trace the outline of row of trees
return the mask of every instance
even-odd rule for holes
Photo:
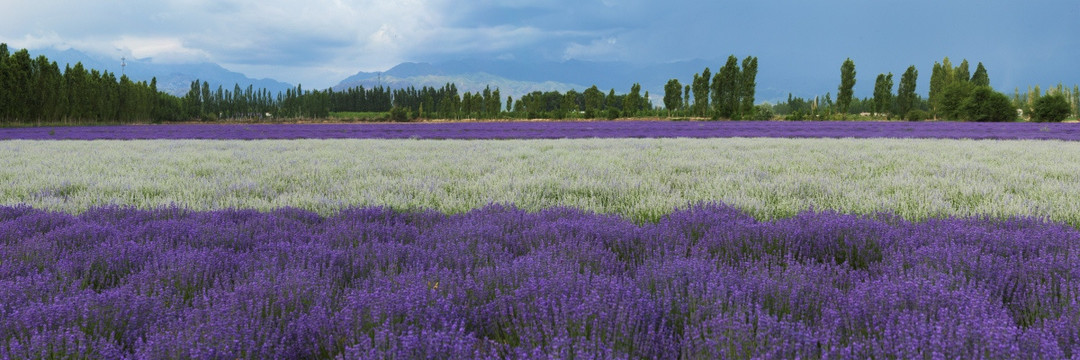
[[[1023,116],[1034,121],[1056,121],[1060,118],[1071,116],[1080,117],[1080,86],[1074,85],[1071,89],[1059,83],[1056,87],[1049,87],[1044,93],[1040,86],[1029,87],[1025,93],[1021,93],[1019,88],[1014,89],[1012,101],[1014,107],[1020,110]]]
[[[130,122],[160,119],[172,120],[179,116],[180,101],[175,97],[159,92],[156,87],[156,79],[147,82],[134,82],[124,75],[118,79],[113,73],[94,70],[87,71],[82,65],[66,66],[62,73],[56,62],[50,62],[44,55],[32,59],[25,49],[10,54],[7,45],[0,43],[0,123],[37,122],[43,121],[54,122],[76,121],[85,122]]]
[[[157,90],[156,78],[148,82],[134,82],[124,76],[84,69],[81,63],[61,69],[42,55],[32,59],[26,49],[10,54],[6,44],[0,44],[0,99],[0,123],[122,123],[274,117],[283,118],[324,118],[335,112],[393,113],[396,120],[423,118],[461,119],[466,118],[609,118],[665,115],[655,110],[640,84],[633,84],[627,94],[616,94],[613,88],[606,94],[593,85],[581,93],[575,90],[528,93],[516,100],[507,96],[504,103],[498,88],[460,94],[455,84],[433,87],[393,89],[380,86],[368,89],[361,86],[338,92],[332,89],[309,91],[299,87],[275,94],[251,86],[211,89],[207,82],[193,81],[187,94],[179,98]],[[877,75],[873,98],[854,98],[855,63],[848,58],[841,67],[841,80],[835,104],[830,94],[810,100],[791,96],[777,105],[755,105],[757,57],[748,56],[740,62],[733,54],[715,75],[707,67],[685,86],[674,78],[665,85],[664,104],[667,115],[738,119],[747,118],[768,119],[779,113],[792,120],[845,118],[850,114],[868,113],[888,118],[894,115],[912,120],[931,118],[982,121],[1004,121],[1016,118],[1016,108],[1035,121],[1058,121],[1078,111],[1080,88],[1051,87],[1043,96],[1038,86],[1021,95],[1018,88],[1011,99],[991,89],[986,69],[981,62],[970,76],[966,59],[954,68],[948,58],[934,65],[929,99],[924,99],[915,93],[918,71],[912,65],[902,74],[895,96],[893,73]]]
[[[509,96],[505,100],[505,109],[499,89],[485,88],[482,92],[468,93],[458,96],[455,84],[448,84],[438,89],[425,87],[419,90],[411,89],[395,90],[393,98],[392,117],[399,121],[422,118],[465,119],[516,118],[546,118],[550,119],[593,118],[611,118],[655,115],[648,99],[649,95],[647,91],[642,95],[640,84],[633,84],[627,94],[616,94],[613,88],[606,95],[594,85],[582,93],[572,89],[564,93],[557,91],[537,91],[523,95],[516,100]],[[342,108],[334,111],[374,111]]]
[[[690,84],[683,86],[678,79],[670,79],[665,86],[664,105],[670,115],[683,114],[698,117],[705,117],[735,119],[755,117],[757,113],[755,102],[756,80],[758,61],[756,57],[749,56],[742,60],[741,67],[738,58],[732,55],[714,76],[707,66],[702,73],[694,74]],[[691,93],[694,97],[691,104]]]
[[[1071,115],[1079,115],[1077,107],[1080,102],[1080,89],[1075,88],[1070,90],[1059,85],[1055,92],[1046,96],[1040,96],[1038,87],[1021,97],[1018,88],[1012,99],[992,88],[987,69],[979,62],[973,75],[969,70],[969,63],[965,60],[955,68],[948,58],[934,64],[928,100],[921,99],[915,92],[918,72],[914,66],[910,66],[903,74],[895,97],[892,90],[894,82],[892,73],[878,75],[875,82],[873,99],[861,99],[853,98],[856,71],[854,63],[849,57],[841,67],[841,79],[835,105],[830,94],[810,100],[789,96],[788,101],[771,107],[775,112],[793,120],[814,119],[844,119],[850,114],[862,113],[877,117],[891,118],[894,114],[909,120],[921,120],[931,118],[972,121],[1014,121],[1019,112],[1029,114],[1032,121],[1061,121]]]

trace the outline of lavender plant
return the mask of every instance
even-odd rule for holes
[[[890,212],[911,220],[956,216],[1033,216],[1080,226],[1080,213],[1076,206],[1080,188],[1080,143],[1053,141],[1013,141],[853,139],[618,139],[463,141],[381,140],[209,141],[96,141],[84,142],[0,141],[0,205],[28,204],[38,208],[75,213],[106,204],[151,208],[177,206],[201,211],[234,208],[268,211],[285,207],[303,208],[327,216],[350,206],[385,206],[399,210],[433,209],[447,213],[462,213],[493,203],[511,203],[530,211],[562,206],[627,217],[637,221],[655,221],[671,211],[697,202],[720,201],[739,207],[760,219],[784,218],[812,208],[858,214]]]
[[[945,218],[914,222],[886,213],[860,216],[808,211],[783,219],[762,221],[732,206],[704,203],[666,214],[656,222],[636,223],[627,218],[566,208],[531,211],[495,204],[452,216],[434,211],[402,212],[385,208],[351,207],[327,216],[299,209],[194,211],[181,208],[93,207],[77,215],[18,206],[0,207],[0,358],[636,358],[1067,358],[1080,356],[1080,231],[1073,227],[1031,218]]]
[[[252,139],[549,139],[572,138],[719,138],[742,137],[804,138],[924,138],[947,139],[1001,139],[1080,140],[1080,127],[1070,124],[935,122],[839,122],[835,121],[809,122],[756,121],[722,122],[624,121],[586,122],[520,122],[389,124],[185,124],[138,126],[46,127],[0,128],[0,140],[54,140],[215,139],[219,140]]]

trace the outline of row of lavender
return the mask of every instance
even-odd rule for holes
[[[672,213],[656,223],[637,225],[624,219],[562,208],[530,213],[512,207],[490,206],[463,214],[403,213],[377,208],[353,208],[325,218],[301,210],[195,212],[179,209],[96,208],[77,216],[20,207],[0,207],[0,358],[88,357],[93,358],[571,358],[1069,358],[1080,354],[1080,233],[1074,228],[1032,220],[943,219],[914,223],[886,215],[863,217],[830,213],[804,213],[788,219],[762,223],[728,206],[705,204]]]
[[[604,122],[503,122],[469,123],[381,124],[286,124],[282,125],[260,124],[204,124],[74,127],[0,128],[0,140],[22,139],[31,140],[162,139],[323,139],[347,138],[368,139],[539,139],[566,138],[644,138],[677,137],[702,138],[730,137],[825,138],[899,138],[1080,140],[1080,126],[1073,124],[930,122],[791,122],[769,121],[722,122],[686,121],[608,121]]]

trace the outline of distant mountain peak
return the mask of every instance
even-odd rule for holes
[[[571,59],[563,61],[546,61],[491,59],[460,59],[450,61],[430,63],[424,62],[407,62],[399,64],[384,72],[360,72],[341,81],[334,88],[339,90],[361,85],[368,87],[380,84],[394,88],[403,87],[441,86],[448,82],[456,83],[460,91],[476,91],[469,90],[485,81],[502,89],[501,94],[511,94],[516,98],[522,94],[534,91],[556,91],[564,92],[571,89],[582,91],[594,85],[606,92],[613,88],[618,93],[626,93],[634,83],[642,84],[642,92],[648,91],[655,102],[663,98],[663,87],[669,79],[676,78],[683,84],[689,84],[694,74],[702,71],[706,66],[716,69],[723,63],[707,60],[692,60],[647,64],[624,62],[600,62]],[[776,91],[769,84],[769,75],[759,75],[757,100],[761,101],[785,98],[787,94]]]
[[[63,49],[48,48],[30,51],[32,56],[43,55],[56,62],[62,70],[68,65],[73,66],[77,63],[82,63],[85,68],[126,75],[134,81],[148,81],[157,77],[159,90],[173,95],[182,96],[188,92],[191,82],[195,80],[205,81],[215,90],[219,85],[230,90],[237,84],[244,88],[250,85],[258,89],[265,88],[272,93],[282,92],[295,86],[272,79],[254,79],[238,72],[231,71],[215,63],[165,64],[154,63],[152,58],[125,59],[127,66],[121,69],[121,60],[91,55],[73,48]]]

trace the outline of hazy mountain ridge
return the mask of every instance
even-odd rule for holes
[[[216,89],[219,85],[231,91],[237,84],[246,89],[249,84],[256,89],[265,88],[273,94],[294,87],[294,85],[272,79],[252,79],[241,73],[228,70],[218,64],[210,63],[182,64],[158,64],[149,59],[126,59],[126,67],[121,68],[121,60],[95,56],[73,49],[61,50],[51,48],[30,51],[31,56],[45,55],[50,61],[55,61],[63,72],[66,65],[73,66],[80,61],[87,70],[109,71],[118,75],[125,74],[134,81],[149,81],[156,76],[158,90],[181,97],[189,91],[191,82],[197,79],[209,83],[211,88]]]
[[[551,81],[537,82],[514,80],[482,72],[465,74],[445,75],[437,73],[429,74],[418,73],[414,75],[406,73],[404,77],[400,77],[403,73],[397,72],[392,75],[388,72],[380,75],[376,73],[370,75],[365,73],[358,74],[344,80],[332,88],[339,91],[358,86],[371,88],[379,85],[395,89],[408,87],[412,86],[418,88],[426,86],[438,88],[452,82],[457,87],[459,95],[469,91],[474,93],[482,91],[487,87],[500,90],[500,96],[510,96],[517,100],[523,95],[535,91],[558,91],[562,92],[572,89],[577,89],[581,91],[587,87],[578,84],[566,83]]]
[[[419,62],[403,62],[384,72],[359,72],[338,82],[332,89],[339,90],[362,85],[369,88],[380,84],[391,88],[420,87],[426,86],[440,87],[448,83],[455,83],[460,93],[481,91],[486,87],[499,88],[501,95],[517,98],[533,91],[567,91],[573,89],[580,92],[595,84],[605,93],[612,89],[621,94],[628,92],[632,84],[641,83],[643,93],[648,90],[655,105],[662,105],[663,87],[669,79],[676,78],[684,85],[690,84],[693,75],[708,67],[715,73],[723,63],[717,60],[692,60],[664,63],[645,64],[626,62],[605,62],[570,60],[560,62],[521,60],[481,60],[457,60],[431,63]],[[207,81],[214,90],[220,85],[229,91],[238,83],[242,89],[251,84],[255,89],[265,88],[274,94],[296,86],[272,79],[253,79],[213,63],[181,64],[159,64],[147,59],[127,59],[123,73],[135,81],[149,81],[156,76],[159,90],[178,96],[186,94],[193,80]],[[121,73],[120,60],[88,54],[75,49],[60,50],[50,48],[30,51],[32,56],[44,55],[59,64],[60,68],[80,62],[88,69]],[[816,94],[815,89],[830,84],[787,84],[768,73],[768,69],[763,69],[758,73],[757,102],[785,99],[789,91],[799,95]]]
[[[461,60],[433,63],[402,63],[384,72],[360,72],[345,79],[334,86],[335,91],[361,85],[370,87],[380,83],[394,88],[413,86],[441,86],[448,82],[456,83],[460,91],[475,91],[487,85],[500,88],[503,94],[510,94],[516,98],[522,94],[534,91],[556,91],[564,92],[571,89],[582,91],[595,84],[606,94],[612,88],[617,93],[626,93],[634,83],[641,83],[643,91],[649,91],[653,102],[658,105],[662,102],[664,86],[669,79],[676,78],[684,85],[690,84],[694,74],[708,67],[715,73],[723,63],[719,61],[701,59],[667,63],[639,64],[624,62],[596,62],[573,60],[561,62],[540,62],[505,60]],[[788,92],[777,88],[775,79],[759,72],[756,98],[758,102],[786,99]]]

